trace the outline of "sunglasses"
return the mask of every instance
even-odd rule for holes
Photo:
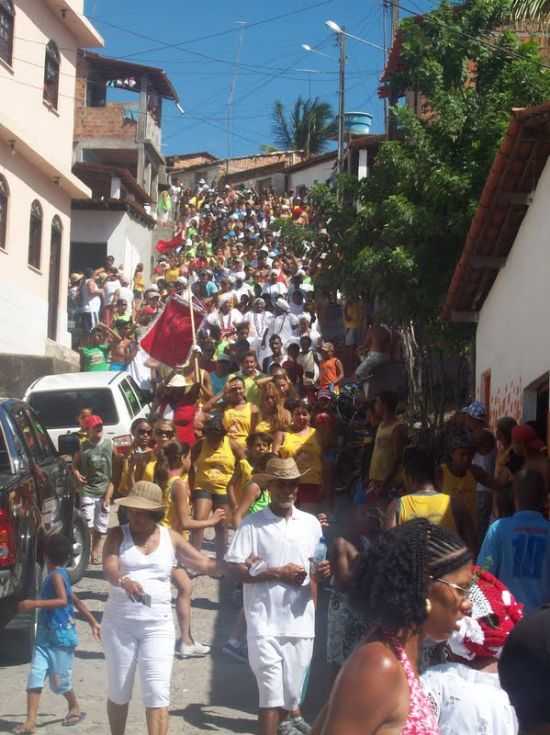
[[[141,429],[137,431],[138,435],[150,435],[152,434],[152,430],[150,429]]]
[[[441,578],[432,578],[432,582],[438,582],[442,583],[451,588],[457,592],[465,599],[467,599],[471,596],[474,585],[473,581],[468,587],[463,587],[454,583],[448,581]]]
[[[156,432],[157,436],[172,438],[175,436],[175,432],[170,430],[171,431],[169,431],[158,429]]]

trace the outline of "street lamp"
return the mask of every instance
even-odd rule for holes
[[[309,44],[304,43],[300,45],[305,51],[329,58],[334,60],[335,57],[334,57],[319,50],[313,47]]]
[[[319,74],[322,72],[317,69],[303,68],[295,68],[294,71],[308,74],[308,99],[311,99],[311,79],[312,81],[311,74]]]
[[[327,20],[325,23],[328,28],[337,34],[341,34],[347,37],[355,40],[378,49],[384,51],[383,46],[367,40],[353,34],[347,32],[333,20]]]

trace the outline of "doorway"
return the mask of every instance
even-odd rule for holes
[[[71,273],[82,273],[89,268],[94,270],[104,265],[107,254],[107,243],[94,243],[72,242],[70,248],[70,264],[69,268]]]
[[[57,337],[59,298],[62,240],[63,230],[61,220],[56,215],[52,220],[50,244],[49,272],[48,293],[48,314],[47,335],[49,339],[55,341]]]

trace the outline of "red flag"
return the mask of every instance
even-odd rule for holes
[[[153,358],[172,367],[184,364],[188,358],[190,349],[193,343],[193,333],[191,319],[191,313],[188,303],[176,298],[170,298],[164,309],[140,342],[141,347]]]
[[[183,233],[183,229],[180,229],[175,232],[174,237],[170,240],[159,240],[154,248],[160,253],[164,253],[177,247],[183,244],[184,240]]]

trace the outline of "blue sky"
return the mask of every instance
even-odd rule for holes
[[[383,43],[382,0],[280,0],[276,3],[241,0],[238,4],[225,0],[165,0],[155,3],[143,0],[86,0],[85,11],[106,40],[104,54],[164,68],[178,91],[185,114],[181,115],[172,103],[165,103],[163,125],[164,155],[206,150],[220,157],[258,152],[262,143],[272,143],[271,114],[274,100],[281,99],[288,108],[298,95],[319,97],[337,107],[337,50],[334,34],[325,25],[326,19],[333,19],[351,33],[379,44]],[[361,110],[374,114],[373,133],[383,130],[383,107],[377,96],[378,78],[383,67],[383,52],[353,40],[349,40],[346,87],[346,111]],[[233,82],[235,86],[231,144],[226,131],[227,104]],[[429,0],[403,0],[403,5],[411,10],[426,9],[434,4]],[[242,20],[251,25],[243,31],[238,75],[235,64],[241,35],[239,27]],[[302,42],[317,47],[325,56],[303,51]]]

